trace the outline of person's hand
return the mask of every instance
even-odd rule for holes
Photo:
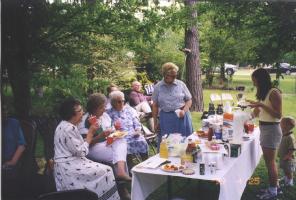
[[[106,129],[103,133],[105,137],[109,136],[112,132],[112,131],[111,127],[110,129]]]
[[[154,123],[154,128],[156,133],[160,133],[160,125],[158,121],[157,121],[155,122]]]
[[[284,156],[283,160],[284,160],[288,161],[294,159],[291,157],[293,156],[288,154]]]
[[[247,105],[252,108],[258,108],[263,106],[264,105],[260,102],[250,101],[249,99],[249,103],[251,104]]]
[[[122,127],[122,125],[120,119],[118,119],[114,122],[114,126],[116,130],[120,130]]]
[[[4,167],[15,166],[16,165],[16,161],[12,160],[8,160],[10,161],[6,161],[4,164]]]
[[[90,135],[91,133],[92,137],[99,128],[99,125],[96,123],[94,124],[92,124],[89,129],[89,133]]]
[[[141,130],[140,129],[136,129],[133,135],[134,138],[138,138],[141,134]]]
[[[185,111],[181,109],[179,113],[179,118],[184,118],[185,114]]]

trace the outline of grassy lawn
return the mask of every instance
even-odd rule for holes
[[[173,192],[174,196],[178,196],[188,200],[205,199],[217,199],[217,196],[219,189],[216,184],[212,182],[200,181],[196,181],[180,178],[173,178]],[[289,115],[295,117],[296,117],[296,108],[294,104],[296,101],[296,75],[292,76],[285,76],[280,82],[280,88],[282,92],[283,96],[283,115],[285,116]],[[267,172],[262,158],[254,173],[252,178],[259,180],[259,184],[248,184],[243,194],[242,199],[245,200],[251,200],[256,199],[256,195],[260,188],[267,187],[268,183],[267,176]],[[243,85],[246,87],[245,94],[248,99],[255,99],[255,92],[254,88],[252,84],[250,75],[237,75],[235,74],[231,83],[230,82],[230,86],[235,88],[237,86]],[[209,97],[211,93],[231,93],[234,98],[237,91],[232,90],[226,91],[218,90],[214,90],[204,89],[204,100],[205,110],[208,110]],[[166,199],[166,185],[165,184],[148,197],[149,200],[159,200]],[[289,200],[296,199],[296,186],[284,190],[284,194],[279,197],[279,199],[284,200]],[[193,125],[195,130],[201,128],[201,122],[200,117],[202,113],[194,112],[192,113]],[[36,155],[39,159],[43,157],[43,143],[39,136],[37,144],[36,151]],[[280,172],[280,177],[282,176],[282,172]],[[296,178],[294,175],[294,181]]]

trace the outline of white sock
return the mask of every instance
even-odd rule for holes
[[[269,187],[269,189],[267,189],[271,192],[270,193],[277,195],[277,187]]]

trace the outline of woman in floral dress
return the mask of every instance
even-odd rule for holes
[[[83,114],[83,110],[79,101],[71,98],[66,100],[61,104],[60,113],[62,120],[56,129],[54,140],[54,149],[55,153],[54,162],[54,173],[56,185],[58,191],[76,189],[87,189],[93,191],[98,195],[99,199],[120,200],[117,190],[114,176],[111,167],[91,161],[85,157],[89,151],[89,146],[98,127],[96,124],[90,126],[90,127],[85,140],[84,141],[78,130],[77,126],[81,121]]]
[[[111,109],[107,110],[108,115],[110,116],[113,121],[115,128],[124,131],[128,132],[128,134],[125,138],[127,142],[127,159],[129,166],[132,159],[132,154],[137,154],[141,156],[142,160],[148,159],[148,145],[144,137],[141,133],[141,124],[139,120],[138,115],[135,109],[125,103],[124,94],[120,91],[114,91],[109,94],[112,107]]]

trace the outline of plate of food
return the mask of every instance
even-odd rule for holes
[[[113,132],[111,135],[110,133],[110,137],[117,138],[122,138],[128,134],[127,132],[123,131],[117,131]]]
[[[160,167],[163,171],[168,172],[175,173],[182,172],[183,169],[184,171],[185,167],[183,165],[171,164],[167,164],[163,165]]]
[[[200,130],[199,130],[195,132],[199,137],[203,138],[207,138],[208,137],[208,133],[204,131]]]

